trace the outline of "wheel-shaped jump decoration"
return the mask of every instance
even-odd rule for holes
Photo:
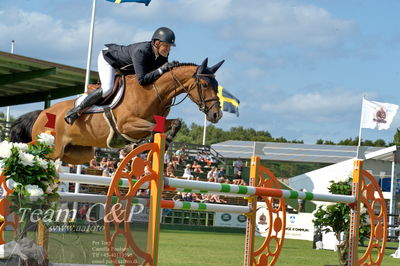
[[[384,255],[387,237],[387,219],[386,204],[381,190],[379,185],[373,176],[363,169],[362,174],[362,183],[360,197],[361,195],[361,201],[368,212],[370,223],[370,234],[368,247],[363,255],[358,259],[358,265],[380,265]]]
[[[131,230],[134,226],[131,222],[133,204],[138,202],[137,194],[139,189],[150,186],[152,180],[156,179],[157,175],[152,169],[152,164],[151,160],[154,152],[158,152],[158,147],[156,143],[150,143],[139,146],[129,153],[123,160],[117,169],[110,185],[105,206],[104,227],[105,225],[105,237],[110,259],[114,265],[153,265],[153,260],[152,255],[148,252],[146,247],[140,247],[137,241],[138,237],[133,237]],[[129,180],[129,187],[127,192],[124,192],[120,185],[123,184],[123,179]],[[125,242],[124,248],[120,247],[121,242],[115,243],[122,238]],[[147,158],[143,159],[140,155],[147,154]],[[143,202],[149,199],[141,199]]]
[[[4,221],[0,221],[0,244],[5,244],[4,237],[3,239],[4,234],[3,233],[5,229],[7,226],[11,226],[16,230],[18,226],[18,218],[14,213],[13,217],[13,221],[7,219],[10,213],[10,208],[11,202],[5,198],[9,195],[14,191],[7,186],[6,177],[2,175],[0,175],[0,215],[3,216]]]
[[[284,197],[257,196],[262,195],[262,189],[269,188],[280,189],[280,185],[278,180],[270,170],[260,164],[260,158],[254,155],[251,160],[249,185],[255,188],[254,196],[248,197],[248,206],[251,212],[247,215],[244,262],[244,266],[258,265],[262,266],[269,265],[274,265],[277,261],[283,245],[285,233],[286,221],[286,207]],[[265,238],[259,248],[255,247],[255,230],[256,226]],[[260,211],[261,215],[257,215],[256,205],[260,200],[265,203],[266,212]],[[261,226],[264,229],[260,230]]]
[[[284,241],[286,222],[286,207],[284,198],[277,198],[262,196],[261,197],[264,203],[265,202],[268,213],[267,221],[268,227],[264,241],[259,247],[254,249],[254,265],[274,265],[277,261],[282,248]],[[257,187],[272,188],[281,188],[279,182],[273,173],[267,168],[263,166],[259,166],[259,175]]]

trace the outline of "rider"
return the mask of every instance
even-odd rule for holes
[[[106,48],[101,51],[98,58],[98,71],[102,87],[89,94],[79,105],[68,111],[64,119],[67,123],[72,125],[76,119],[80,116],[82,111],[109,95],[112,91],[114,83],[114,77],[117,69],[121,69],[128,73],[135,74],[140,85],[144,86],[152,83],[160,77],[165,72],[169,71],[177,62],[168,63],[168,57],[171,47],[175,45],[175,35],[173,31],[166,27],[160,27],[153,34],[151,41],[132,44],[126,46],[114,44],[105,44]]]

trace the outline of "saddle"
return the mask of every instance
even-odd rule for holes
[[[125,79],[124,75],[116,75],[114,81],[114,85],[111,93],[105,98],[100,102],[85,110],[82,114],[87,114],[104,112],[104,110],[108,108],[112,109],[117,106],[122,98],[125,88]],[[101,83],[95,84],[87,84],[87,94],[91,93],[97,89],[101,88]],[[74,101],[74,106],[80,105],[78,104],[83,100],[86,95],[81,95]]]

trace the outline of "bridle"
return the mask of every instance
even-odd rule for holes
[[[185,87],[175,75],[171,69],[170,71],[171,75],[175,82],[179,86],[175,86],[174,90],[176,96],[176,92],[178,88],[182,88],[186,93],[185,97],[177,103],[175,103],[177,97],[174,97],[173,102],[165,107],[165,110],[167,110],[174,106],[181,104],[188,96],[199,108],[199,110],[208,115],[208,112],[217,104],[219,104],[219,97],[214,97],[205,99],[203,92],[205,88],[205,84],[200,82],[201,79],[210,78],[215,78],[215,74],[199,74],[195,73],[192,78],[195,78],[195,82],[189,87]],[[197,102],[190,94],[191,91],[196,88],[201,102]],[[155,89],[160,102],[162,102],[160,95],[157,88],[153,82],[153,88]],[[215,102],[209,107],[205,104],[209,102]]]

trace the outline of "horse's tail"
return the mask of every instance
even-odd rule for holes
[[[25,114],[21,116],[16,120],[13,123],[10,130],[10,141],[13,142],[18,142],[27,143],[31,141],[32,141],[32,128],[39,115],[42,111],[43,110],[36,110]]]

